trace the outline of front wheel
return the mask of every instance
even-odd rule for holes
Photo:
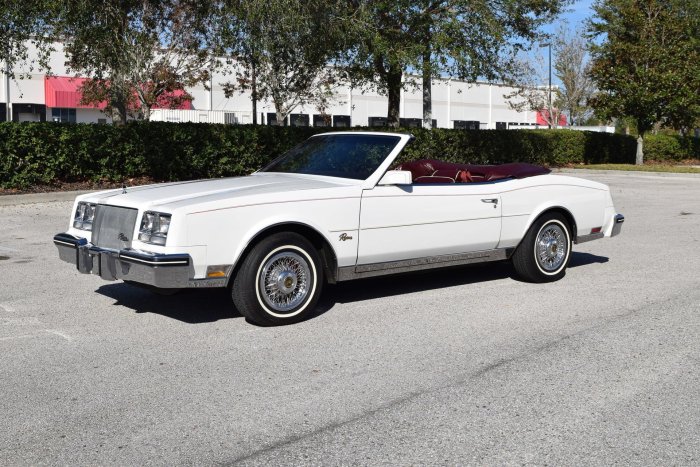
[[[566,268],[569,262],[572,244],[570,227],[566,219],[560,214],[553,213],[542,215],[531,227],[512,257],[514,267],[519,276],[527,281],[539,283],[556,281],[564,276]]]
[[[256,244],[243,261],[231,287],[232,299],[238,311],[252,322],[261,325],[277,325],[294,323],[303,320],[313,311],[321,292],[323,280],[323,271],[318,252],[308,240],[299,234],[288,232],[283,232],[269,236]]]

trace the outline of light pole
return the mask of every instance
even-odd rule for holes
[[[548,106],[547,110],[548,114],[547,116],[548,128],[551,129],[552,127],[552,98],[551,94],[552,84],[552,72],[551,49],[551,42],[549,43],[544,43],[539,47],[548,47]]]

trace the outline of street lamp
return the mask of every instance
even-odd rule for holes
[[[544,43],[539,46],[542,47],[548,47],[548,70],[549,74],[548,89],[548,117],[547,115],[548,128],[551,129],[552,127],[552,98],[551,94],[552,84],[552,72],[551,49],[551,42],[549,43]]]

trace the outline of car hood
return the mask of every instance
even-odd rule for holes
[[[232,207],[244,205],[311,199],[321,199],[339,196],[348,196],[357,191],[359,197],[360,181],[293,174],[257,173],[250,176],[159,184],[131,187],[88,194],[78,199],[112,205],[148,209],[161,209],[168,212],[206,205],[214,205],[218,208]]]

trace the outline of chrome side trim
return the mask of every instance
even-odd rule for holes
[[[453,266],[505,260],[509,258],[513,250],[512,248],[505,248],[456,254],[425,257],[406,260],[342,267],[338,268],[338,281],[344,281],[376,276],[395,274],[407,272]]]
[[[604,237],[604,233],[602,231],[600,232],[594,233],[586,235],[581,235],[576,237],[574,243],[577,244],[583,243],[594,240],[599,239]]]
[[[188,288],[207,288],[226,287],[227,283],[227,278],[218,278],[196,279],[189,279],[189,280],[186,286]]]

